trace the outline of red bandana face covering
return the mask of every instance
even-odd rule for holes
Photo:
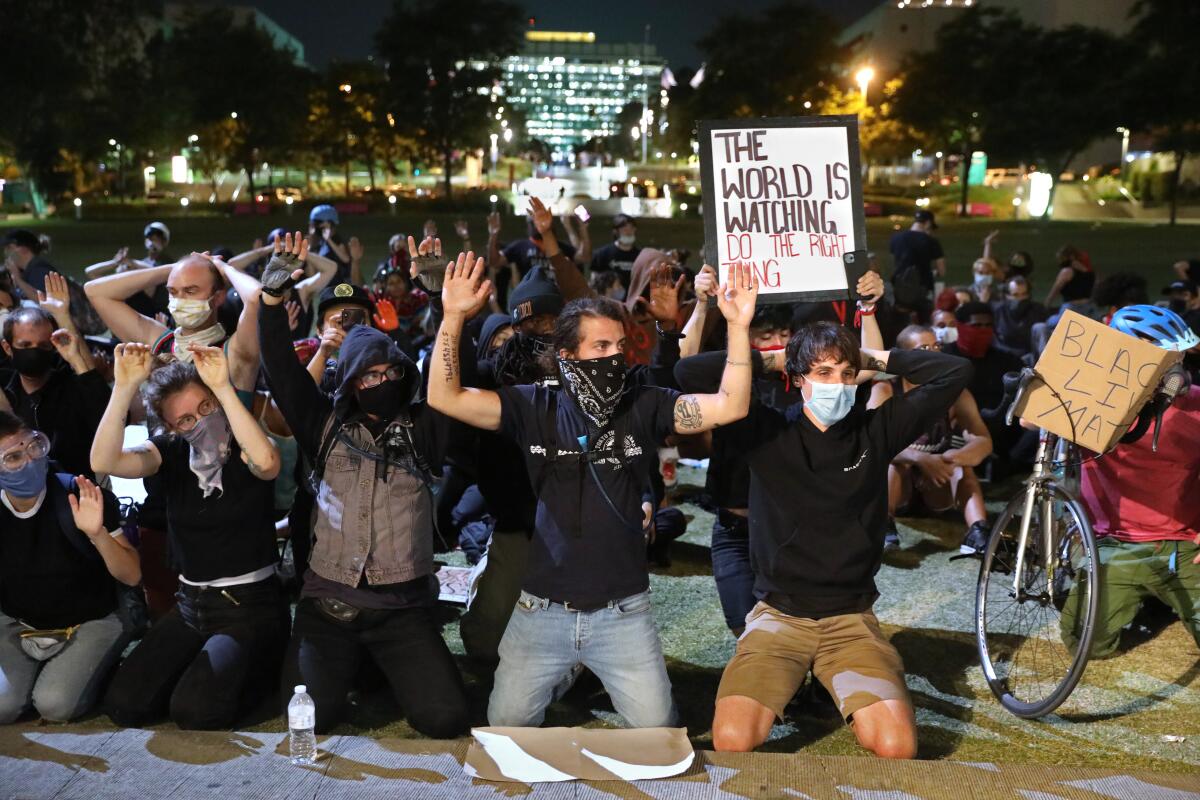
[[[961,353],[969,358],[982,358],[986,353],[994,338],[994,329],[990,327],[965,324],[958,326],[958,333],[957,348]]]

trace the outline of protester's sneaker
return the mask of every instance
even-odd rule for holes
[[[894,518],[889,517],[884,537],[884,550],[898,549],[902,546]]]
[[[986,549],[991,532],[989,524],[986,520],[981,520],[972,524],[968,529],[959,550],[962,555],[982,556]]]

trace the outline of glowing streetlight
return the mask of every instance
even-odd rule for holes
[[[388,194],[388,201],[391,214],[394,215],[396,214],[396,210],[397,198],[395,194]]]
[[[339,85],[339,90],[349,95],[352,91],[352,85],[348,83],[344,83]]]
[[[869,85],[875,76],[875,70],[869,66],[865,66],[855,73],[855,80],[863,97],[864,103],[866,102]]]
[[[503,138],[505,142],[511,142],[513,134],[511,128],[505,128],[503,132]]]
[[[238,117],[238,112],[234,111],[230,113],[230,118],[236,120]]]
[[[638,141],[641,136],[641,130],[639,126],[635,125],[631,129],[630,133],[631,137],[634,141]]]
[[[82,202],[81,198],[77,197],[73,199],[73,203],[75,210],[75,217],[78,221],[82,219]]]
[[[190,202],[188,197],[185,196],[180,198],[180,204],[185,210],[189,206]]]

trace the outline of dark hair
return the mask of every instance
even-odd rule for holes
[[[598,297],[587,297],[574,300],[567,304],[556,319],[552,342],[553,354],[557,355],[558,350],[576,351],[580,343],[580,329],[582,319],[586,317],[612,320],[625,325],[627,317],[624,306],[610,298]]]
[[[22,419],[10,412],[0,410],[0,438],[4,438],[30,429]]]
[[[761,332],[786,329],[790,331],[792,324],[792,309],[786,305],[773,305],[762,305],[756,309],[749,327],[752,332]]]
[[[40,322],[49,326],[52,331],[58,328],[53,316],[40,307],[21,306],[14,309],[4,321],[2,334],[4,341],[13,344],[14,327],[18,324],[35,324]]]
[[[1119,308],[1137,304],[1145,304],[1149,302],[1146,279],[1138,274],[1127,272],[1118,272],[1109,275],[1098,281],[1094,287],[1092,299],[1096,306],[1102,309],[1113,307]]]
[[[31,231],[24,229],[12,229],[5,235],[5,244],[26,248],[36,255],[42,251],[42,243],[38,236]]]
[[[913,324],[901,330],[896,339],[897,345],[905,350],[914,349],[916,337],[925,334],[933,335],[935,331],[930,327],[925,325]]]
[[[990,317],[994,317],[994,313],[992,307],[987,303],[980,301],[969,301],[959,306],[954,312],[957,320],[963,323],[968,323],[972,315],[986,315]]]
[[[822,321],[803,326],[789,340],[786,350],[786,364],[789,375],[806,375],[817,361],[831,358],[837,361],[847,361],[857,371],[861,362],[861,354],[859,342],[848,329],[835,323]]]
[[[152,369],[148,378],[141,388],[141,395],[150,423],[149,428],[156,433],[168,433],[168,427],[162,415],[162,406],[165,399],[192,384],[204,386],[195,367],[191,364],[179,361],[169,361]]]
[[[612,288],[617,282],[619,277],[615,270],[606,270],[602,271],[596,271],[591,274],[590,287],[598,293],[602,294]]]

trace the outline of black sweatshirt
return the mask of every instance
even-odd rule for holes
[[[871,411],[856,405],[848,416],[822,433],[806,416],[800,403],[783,412],[753,401],[748,416],[728,428],[743,445],[751,471],[749,527],[756,596],[789,615],[816,618],[866,611],[878,596],[874,576],[880,567],[887,514],[887,470],[892,458],[907,447],[934,420],[945,414],[971,378],[971,367],[965,359],[934,352],[892,350],[887,371],[919,386]]]

